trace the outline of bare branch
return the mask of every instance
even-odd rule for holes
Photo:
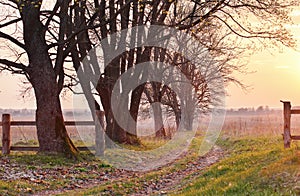
[[[9,35],[0,31],[0,38],[3,38],[8,40],[20,47],[25,50],[26,50],[25,44],[22,43],[16,39]]]
[[[0,28],[6,27],[12,24],[13,24],[17,23],[23,19],[20,18],[18,18],[7,22],[3,24],[0,24]]]
[[[18,69],[24,70],[25,71],[27,67],[23,64],[14,62],[12,61],[10,61],[6,59],[0,59],[0,64],[1,64],[11,67]]]
[[[63,1],[59,0],[61,1],[57,1],[55,5],[53,10],[52,10],[50,15],[47,20],[45,24],[45,28],[48,28],[49,25],[54,16],[58,13],[57,12],[61,5]]]

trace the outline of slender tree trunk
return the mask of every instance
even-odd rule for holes
[[[184,130],[189,131],[193,130],[193,125],[195,109],[195,101],[193,97],[192,96],[192,91],[191,87],[188,87],[183,84],[182,90],[183,89],[185,90],[185,94],[182,106],[183,117],[182,121],[183,119]]]
[[[179,107],[177,106],[179,105],[174,105],[177,104],[177,102],[174,104],[173,110],[175,115],[176,127],[177,130],[179,127],[179,126],[181,119],[181,111]]]
[[[158,138],[166,138],[167,135],[164,127],[162,113],[161,102],[161,98],[160,93],[161,83],[153,82],[151,83],[153,90],[153,101],[152,105],[154,120],[155,129],[156,133],[155,136]]]
[[[137,122],[138,114],[139,107],[142,93],[144,89],[144,85],[140,85],[140,86],[133,90],[131,97],[130,107],[130,111],[131,116],[135,122]],[[138,140],[137,133],[137,123],[135,123],[135,126],[132,126],[133,130],[131,130],[131,133],[133,134],[127,133],[128,137],[128,141],[130,138],[132,144],[140,144],[140,141]]]
[[[156,134],[155,133],[156,138],[166,138],[167,135],[163,124],[162,109],[160,103],[156,102],[157,103],[152,104],[153,113],[154,117],[154,122]]]
[[[99,119],[95,119],[96,124],[95,127],[96,139],[95,137],[96,153],[97,156],[101,156],[104,155],[105,145],[105,135],[104,128],[105,130],[104,119],[104,112],[99,110],[96,110],[96,117]]]

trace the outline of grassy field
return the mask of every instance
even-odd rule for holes
[[[216,144],[223,150],[224,156],[214,164],[195,170],[190,168],[195,162],[200,161],[198,151],[202,140],[201,133],[194,139],[187,154],[171,164],[150,172],[128,172],[115,168],[87,153],[83,153],[81,160],[71,160],[58,156],[48,156],[38,155],[34,152],[14,152],[8,156],[0,155],[0,195],[22,195],[26,194],[55,195],[128,195],[140,193],[149,187],[153,188],[152,194],[157,195],[161,194],[178,195],[300,195],[300,143],[293,141],[291,149],[284,149],[281,134],[282,130],[281,115],[240,116],[227,116],[223,131]],[[178,174],[182,175],[179,181],[173,179],[174,183],[167,183],[168,189],[159,189],[160,185]],[[141,150],[155,147],[155,141],[145,140]],[[293,120],[293,134],[299,134],[299,121]]]
[[[290,149],[283,149],[281,138],[277,139],[273,138],[241,138],[239,139],[233,139],[226,141],[222,141],[223,145],[227,146],[229,153],[228,157],[204,171],[195,179],[191,181],[181,189],[173,192],[174,195],[300,195],[300,149],[295,145]],[[189,182],[189,178],[185,179]]]
[[[206,169],[187,175],[180,184],[173,187],[171,191],[157,193],[155,194],[167,193],[171,195],[300,195],[300,149],[295,145],[290,149],[283,149],[281,138],[251,138],[228,139],[219,140],[218,145],[227,150],[226,157],[219,162]],[[168,173],[176,171],[184,168],[186,164],[196,159],[197,153],[190,153],[188,156],[179,160],[173,164],[161,170],[150,172],[139,177],[132,179],[118,181],[76,192],[76,195],[95,195],[99,193],[109,193],[114,195],[133,194],[148,180],[159,179]],[[199,141],[195,141],[190,152],[194,152]],[[73,195],[75,192],[70,192],[62,195]]]
[[[225,158],[209,167],[194,173],[189,173],[179,184],[175,185],[167,192],[172,195],[286,195],[296,195],[300,194],[300,149],[297,143],[293,143],[292,148],[288,149],[283,149],[282,139],[277,137],[263,138],[233,138],[223,137],[216,143],[227,152]],[[9,156],[1,156],[1,164],[4,165],[0,169],[1,173],[5,172],[5,164],[2,162],[9,162],[8,166],[13,167],[11,171],[15,174],[15,178],[7,179],[0,178],[0,195],[7,195],[30,194],[48,190],[63,190],[52,193],[67,195],[94,195],[99,193],[116,195],[131,194],[135,193],[142,189],[144,185],[150,182],[159,183],[162,178],[170,173],[185,169],[189,163],[195,161],[198,157],[198,149],[201,142],[201,138],[195,138],[187,155],[178,160],[172,164],[155,171],[144,173],[123,173],[98,160],[87,154],[83,154],[83,159],[79,161],[69,160],[62,157],[46,157],[41,155],[16,153]],[[30,171],[19,177],[20,172]],[[105,174],[107,179],[98,179]],[[99,180],[99,185],[93,183]],[[72,192],[73,189],[77,190]]]

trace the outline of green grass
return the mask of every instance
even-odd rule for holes
[[[201,145],[202,138],[195,138],[191,143],[189,153],[185,156],[178,160],[173,164],[163,167],[159,170],[157,170],[138,175],[133,178],[125,178],[111,182],[106,183],[101,185],[86,189],[81,190],[72,191],[65,193],[59,195],[75,195],[79,196],[88,195],[99,195],[100,193],[106,195],[122,195],[126,194],[130,195],[143,187],[144,182],[154,181],[159,181],[162,176],[169,173],[180,170],[186,167],[186,163],[196,160],[198,157],[198,152],[200,143]],[[149,139],[142,148],[151,149],[158,144],[152,144]]]
[[[0,195],[4,195],[2,196],[9,195],[28,195],[34,192],[42,190],[42,188],[38,185],[30,183],[32,184],[22,181],[0,181]]]
[[[282,138],[270,137],[272,138],[255,138],[221,139],[216,143],[227,151],[227,157],[210,167],[200,172],[196,177],[193,174],[185,178],[181,185],[182,188],[174,190],[170,195],[300,195],[300,186],[297,182],[300,178],[300,150],[295,144],[289,149],[284,149]],[[195,138],[191,145],[190,152],[187,156],[177,161],[173,164],[156,171],[149,172],[143,175],[130,179],[125,179],[82,190],[76,192],[76,195],[91,195],[108,194],[121,195],[134,193],[137,189],[141,189],[143,182],[150,181],[154,181],[159,179],[165,174],[185,168],[187,163],[197,159],[199,146],[201,142],[201,138]],[[63,193],[63,195],[73,195],[75,192]]]
[[[300,152],[299,143],[293,142],[292,148],[284,150],[282,138],[271,137],[269,138],[248,138],[224,139],[219,139],[216,143],[226,151],[226,157],[217,163],[208,168],[186,177],[182,182],[180,186],[176,186],[171,195],[300,195]],[[54,177],[45,180],[41,183],[34,183],[26,179],[5,181],[0,179],[0,195],[15,195],[35,193],[47,189],[59,189],[67,186],[74,180],[91,179],[99,177],[91,171],[105,171],[107,174],[116,170],[108,164],[94,157],[88,153],[83,153],[80,160],[73,160],[67,159],[62,156],[52,155],[48,156],[26,152],[27,153],[14,153],[8,156],[0,156],[3,159],[9,159],[12,163],[16,164],[25,170],[41,170],[50,171],[59,168],[65,170],[73,170],[72,178],[58,178]],[[134,176],[113,181],[109,181],[97,186],[64,193],[61,195],[90,195],[109,194],[118,195],[131,194],[138,190],[142,189],[145,182],[157,182],[166,174],[186,168],[188,163],[192,162],[198,159],[198,150],[203,138],[195,138],[192,142],[188,154],[172,164],[163,167],[159,170],[148,172]],[[142,150],[155,148],[164,142],[159,142],[154,144],[150,141],[146,141],[143,146],[140,146]],[[133,148],[137,151],[139,147],[135,146]]]
[[[212,166],[195,179],[191,180],[183,189],[174,191],[173,195],[299,195],[299,183],[298,183],[300,171],[300,155],[298,147],[294,145],[291,149],[283,149],[283,144],[282,139],[266,138],[259,139],[243,138],[245,139],[240,139],[223,142],[227,147],[231,146],[229,149],[230,153],[229,157]],[[186,179],[186,183],[190,179]]]
[[[99,177],[91,171],[110,172],[112,167],[94,157],[93,155],[87,152],[82,152],[79,160],[74,160],[66,158],[62,155],[48,155],[38,154],[35,152],[12,152],[11,154],[6,156],[0,155],[0,159],[4,160],[9,162],[14,176],[14,173],[19,173],[25,171],[38,171],[39,175],[45,175],[47,178],[40,180],[38,178],[30,179],[32,177],[5,180],[1,180],[1,175],[0,178],[0,195],[25,195],[38,192],[44,190],[53,190],[58,189],[69,186],[70,182],[77,180],[93,178]],[[59,174],[61,171],[66,171],[66,178],[58,177],[55,173],[57,170]],[[1,172],[5,172],[3,168],[0,167],[0,176]]]
[[[62,166],[66,166],[74,164],[77,161],[72,160],[67,158],[62,155],[48,155],[38,154],[35,152],[15,152],[8,156],[8,157],[18,164],[26,165],[31,166],[41,166],[45,167],[45,166],[49,167],[54,166],[52,167]]]
[[[124,148],[131,150],[140,151],[146,151],[155,149],[160,147],[161,146],[165,145],[167,142],[167,140],[154,138],[142,138],[144,139],[140,139],[140,145],[136,145],[120,144],[118,144]]]
[[[19,141],[13,144],[13,146],[38,146],[38,141],[34,140],[27,140],[25,141]]]

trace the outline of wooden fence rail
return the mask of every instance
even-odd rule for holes
[[[2,154],[7,155],[8,153],[9,155],[11,150],[16,151],[38,151],[39,147],[35,146],[11,146],[11,126],[36,126],[36,122],[34,121],[11,121],[11,115],[9,114],[3,114],[2,117],[2,122],[0,122],[0,126],[2,126],[2,147],[0,147],[2,151]],[[65,125],[68,126],[95,126],[95,125],[94,121],[65,121]],[[79,146],[81,147],[76,147],[80,150],[87,150],[94,149],[93,147]]]
[[[284,123],[284,133],[283,131],[284,147],[286,148],[290,148],[291,141],[294,140],[300,140],[300,136],[291,135],[291,114],[300,114],[300,110],[298,109],[293,109],[292,110],[290,101],[279,101],[283,103],[283,107]]]

